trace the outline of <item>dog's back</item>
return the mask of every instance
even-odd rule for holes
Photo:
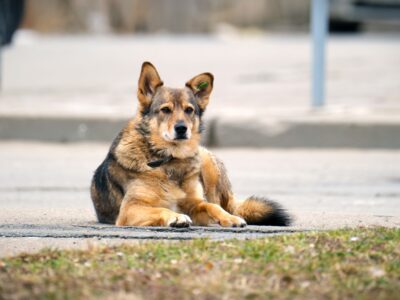
[[[125,194],[124,185],[122,178],[126,177],[123,169],[118,162],[116,157],[115,150],[116,147],[120,141],[123,130],[114,140],[105,159],[97,168],[94,173],[91,184],[91,196],[99,223],[103,223],[114,224],[118,216],[120,207],[124,194]]]

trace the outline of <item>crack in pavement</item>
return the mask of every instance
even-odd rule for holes
[[[285,234],[308,231],[304,229],[300,229],[284,227],[264,226],[248,226],[244,228],[200,227],[195,226],[186,228],[147,227],[119,227],[108,225],[48,225],[26,224],[2,224],[0,227],[0,237],[11,237],[9,238],[22,237],[53,238],[94,238],[145,239],[187,240],[196,238],[225,239],[233,238],[242,239],[256,238],[280,234]]]

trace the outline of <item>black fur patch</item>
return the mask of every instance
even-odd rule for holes
[[[107,195],[109,192],[107,181],[108,164],[106,159],[96,170],[93,179],[97,192],[102,195]]]
[[[125,193],[124,189],[123,188],[117,180],[109,173],[108,174],[108,178],[112,186],[120,193],[121,197],[123,197]]]
[[[118,182],[110,173],[109,167],[111,163],[114,163],[115,158],[111,152],[109,152],[106,158],[96,170],[93,177],[93,181],[98,195],[97,203],[95,205],[95,209],[98,220],[101,223],[107,223],[111,224],[115,223],[117,217],[118,211],[115,210],[115,200],[112,195],[110,188],[119,193],[123,196],[125,192],[122,186]]]
[[[95,207],[95,211],[99,222],[102,223],[108,223],[112,224],[115,221],[112,216],[110,216],[110,212],[112,212],[112,208],[111,208],[108,200],[103,197],[109,197],[110,192],[109,191],[108,181],[107,177],[108,169],[108,163],[105,159],[100,166],[96,170],[93,177],[93,183],[97,192],[99,198],[97,199],[96,203],[94,202]],[[109,213],[105,213],[107,210]]]
[[[267,199],[263,197],[251,196],[245,201],[252,201],[261,202],[272,209],[270,212],[261,218],[257,220],[252,220],[248,222],[249,225],[253,225],[276,226],[289,226],[292,222],[291,218],[287,212],[279,204],[274,201]]]
[[[158,167],[166,163],[167,163],[173,159],[173,157],[172,156],[168,156],[164,158],[158,160],[152,161],[146,164],[150,167],[153,168],[154,168]]]

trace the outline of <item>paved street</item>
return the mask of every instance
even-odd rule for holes
[[[217,155],[225,161],[235,191],[240,198],[253,194],[267,195],[283,204],[294,218],[294,226],[287,229],[295,230],[322,229],[366,225],[400,226],[400,151],[312,150],[282,150],[240,149],[216,149]],[[20,251],[35,250],[45,246],[71,247],[75,246],[84,247],[91,243],[116,243],[142,237],[176,239],[176,233],[172,232],[122,230],[96,224],[88,189],[93,170],[105,155],[108,148],[108,144],[51,144],[8,142],[0,142],[0,224],[0,255],[6,255]],[[271,228],[264,228],[264,233],[254,226],[243,232],[196,229],[178,235],[186,238],[205,236],[216,238],[236,237],[241,238],[274,233]]]

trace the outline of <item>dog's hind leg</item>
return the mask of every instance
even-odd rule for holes
[[[214,222],[219,224],[224,227],[245,227],[246,223],[244,219],[239,216],[235,216],[222,209],[219,205],[207,202],[199,199],[199,200],[190,200],[192,207],[190,210],[190,215],[196,225],[204,225],[206,226]]]
[[[242,217],[249,225],[265,225],[286,226],[290,225],[291,221],[290,217],[284,209],[277,203],[265,198],[252,196],[245,200],[239,200],[235,198],[231,190],[231,185],[224,166],[223,163],[216,158],[207,150],[202,147],[201,152],[202,164],[201,175],[204,192],[207,199],[210,202],[218,204],[226,211],[234,215]]]
[[[233,198],[231,190],[231,185],[227,176],[225,167],[222,162],[215,157],[211,152],[204,148],[200,148],[201,166],[201,171],[200,176],[205,196],[208,202],[217,204],[229,212],[228,208],[230,199]]]
[[[178,204],[181,210],[189,215],[193,220],[196,225],[201,225],[206,226],[212,223],[217,223],[224,227],[242,227],[246,226],[246,222],[241,217],[232,215],[216,203],[210,203],[209,201],[205,201],[203,188],[198,179],[198,175],[196,174],[191,178],[186,180],[182,187],[182,188],[186,193],[186,198]]]

